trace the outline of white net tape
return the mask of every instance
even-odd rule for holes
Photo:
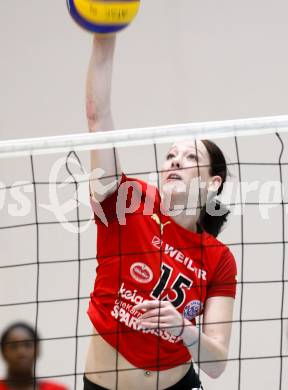
[[[67,152],[72,150],[101,149],[112,147],[139,145],[174,141],[183,138],[207,139],[211,138],[216,139],[226,137],[244,136],[260,134],[268,134],[278,132],[288,131],[288,115],[280,116],[209,122],[204,122],[166,126],[102,132],[91,134],[80,134],[38,138],[9,140],[0,142],[0,157],[5,157],[19,155],[24,155],[61,152]]]

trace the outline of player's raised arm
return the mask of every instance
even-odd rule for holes
[[[88,70],[86,90],[86,110],[89,130],[90,132],[114,130],[111,108],[111,89],[113,62],[116,36],[112,35],[102,37],[95,35],[93,38],[93,43],[91,56]],[[105,150],[95,150],[91,152],[91,170],[92,170],[90,187],[92,195],[96,200],[101,201],[111,193],[115,189],[116,185],[112,186],[108,185],[115,181],[117,173],[119,174],[119,167],[116,169],[115,157],[113,149],[107,149]],[[102,184],[109,189],[103,193],[97,190],[96,181],[99,176],[97,169],[101,168],[104,172],[101,181]]]

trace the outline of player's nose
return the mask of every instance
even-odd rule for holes
[[[181,160],[179,156],[176,156],[172,158],[171,163],[171,168],[174,169],[172,168],[176,169],[174,168],[179,169],[181,166]]]

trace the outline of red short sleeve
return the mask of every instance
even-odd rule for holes
[[[9,389],[6,385],[4,381],[5,380],[0,380],[0,390],[9,390]]]
[[[218,262],[217,266],[209,283],[207,287],[207,298],[214,296],[226,296],[235,298],[236,294],[237,278],[237,268],[235,260],[233,255],[228,248],[222,256]]]
[[[116,190],[101,202],[96,202],[90,195],[91,206],[94,213],[95,222],[98,224],[103,224],[107,226],[111,222],[117,219],[120,225],[126,225],[126,215],[132,213],[142,211],[144,199],[149,199],[150,201],[146,202],[151,209],[151,215],[155,205],[153,200],[157,199],[159,203],[159,196],[156,187],[150,186],[138,179],[129,178],[124,174],[122,174],[121,180]]]
[[[112,221],[117,218],[117,201],[119,193],[119,189],[121,185],[129,180],[126,175],[122,174],[120,182],[116,190],[112,193],[107,196],[102,202],[98,202],[90,195],[90,201],[92,209],[94,213],[95,222],[104,224],[108,227],[108,223]]]
[[[61,384],[50,381],[41,381],[40,384],[39,389],[42,390],[68,390],[67,387]]]
[[[123,180],[125,180],[125,176],[123,175],[122,174],[121,180],[116,190],[112,193],[107,196],[102,202],[97,202],[92,196],[90,192],[90,201],[92,209],[94,214],[94,218],[96,223],[103,223],[108,226],[108,222],[113,220],[116,216],[116,209],[118,190]]]
[[[50,381],[40,381],[38,386],[40,390],[68,390],[67,387],[61,384]],[[6,384],[4,381],[0,380],[0,390],[10,390],[10,389]]]

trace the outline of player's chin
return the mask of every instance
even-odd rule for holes
[[[168,195],[168,194],[175,195],[180,193],[182,194],[187,192],[187,184],[182,180],[168,180],[166,181],[165,181],[162,187],[163,194],[164,193]]]

